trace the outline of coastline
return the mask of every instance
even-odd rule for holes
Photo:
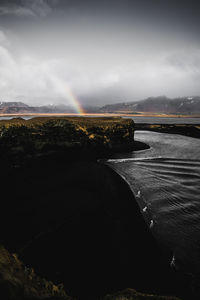
[[[144,220],[134,196],[127,182],[109,166],[96,162],[98,155],[92,156],[90,152],[86,153],[76,152],[72,148],[71,152],[57,152],[29,158],[24,164],[11,169],[0,176],[3,188],[2,193],[9,190],[9,196],[2,208],[5,213],[1,221],[1,228],[6,228],[1,237],[1,242],[11,251],[17,252],[26,265],[33,267],[39,274],[56,283],[64,281],[65,289],[69,295],[81,300],[108,299],[117,299],[118,295],[123,295],[125,300],[148,296],[143,295],[126,290],[120,294],[120,290],[130,287],[140,292],[150,294],[176,295],[184,299],[191,299],[189,290],[170,268],[172,253],[163,253],[153,237]],[[156,296],[150,299],[163,299]],[[89,278],[85,273],[89,270]],[[108,294],[114,294],[112,296],[104,296]],[[172,297],[168,299],[176,299]]]
[[[54,116],[52,117],[61,116],[66,116],[85,117],[90,117],[94,116],[99,117],[127,117],[125,116],[134,117],[154,117],[173,118],[200,118],[200,114],[165,114],[159,113],[161,114],[155,113],[146,113],[142,112],[134,113],[127,112],[123,111],[125,112],[99,113],[9,113],[11,114],[0,113],[0,117],[13,117],[11,116],[18,117],[22,116],[42,117],[49,117]]]
[[[133,194],[128,185],[117,173],[108,167],[92,161],[81,161],[75,162],[63,161],[63,156],[52,156],[36,159],[6,177],[1,175],[4,185],[3,190],[7,188],[6,183],[9,177],[9,184],[14,185],[7,202],[3,204],[4,215],[1,221],[1,228],[7,228],[6,232],[1,236],[1,240],[8,249],[18,253],[25,265],[33,267],[38,274],[58,284],[62,281],[68,294],[81,300],[98,299],[128,287],[132,287],[144,293],[171,295],[179,293],[180,288],[169,265],[168,261],[153,238],[142,216]],[[19,186],[21,182],[27,182],[20,194],[16,194],[15,187]],[[34,186],[31,195],[28,191]],[[8,208],[12,206],[12,214]],[[34,218],[30,217],[34,211]],[[29,202],[26,201],[29,193]]]
[[[109,157],[116,153],[148,149],[150,146],[138,141],[134,141],[134,137],[135,125],[133,120],[122,118],[111,118],[67,117],[57,117],[35,118],[27,120],[20,118],[16,118],[9,120],[0,120],[0,151],[5,160],[19,163],[37,156],[45,156],[52,153],[60,153],[72,158],[81,157],[81,159],[93,159]]]

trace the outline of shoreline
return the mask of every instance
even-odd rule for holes
[[[8,172],[0,175],[2,186],[2,193],[7,191],[11,184],[13,188],[3,206],[4,215],[1,221],[1,228],[8,229],[9,235],[6,231],[1,238],[1,242],[6,240],[10,250],[14,248],[20,253],[20,257],[28,266],[32,266],[39,274],[56,283],[60,280],[64,279],[66,292],[80,300],[99,299],[109,293],[114,293],[129,287],[135,288],[140,292],[156,294],[178,295],[182,299],[189,300],[191,295],[187,285],[183,287],[176,274],[170,269],[171,253],[163,254],[147,225],[133,193],[128,184],[120,175],[108,165],[97,161],[98,154],[93,158],[90,152],[81,154],[71,149],[71,155],[67,156],[66,152],[48,153],[39,157],[30,158],[25,164],[12,169]],[[90,271],[90,277],[86,276],[85,270]],[[57,267],[61,275],[56,277]],[[155,300],[160,296],[153,296]],[[27,203],[27,195],[29,195],[29,200]]]
[[[119,112],[114,112],[112,113],[81,113],[83,114],[77,113],[18,113],[4,114],[0,113],[0,117],[10,117],[15,116],[13,117],[27,116],[40,117],[59,116],[57,117],[63,116],[88,117],[96,116],[97,117],[145,117],[155,117],[161,118],[159,117],[166,118],[200,118],[200,114],[187,114],[189,115],[183,114],[185,115],[179,114],[164,114],[137,112],[139,113]]]
[[[3,189],[7,190],[7,179],[13,187],[7,200],[3,205],[4,214],[1,220],[1,228],[7,229],[1,239],[4,235],[4,245],[20,254],[20,259],[28,266],[33,267],[37,274],[56,283],[63,281],[68,294],[80,300],[104,299],[105,295],[114,293],[129,287],[135,288],[138,292],[169,295],[178,294],[182,291],[177,282],[167,260],[163,255],[144,220],[134,196],[127,182],[115,171],[109,167],[96,162],[88,161],[74,162],[64,161],[61,156],[36,159],[26,166],[16,169],[10,174],[1,174]],[[16,187],[20,186],[21,181],[26,183],[20,193],[16,193]],[[27,195],[34,185],[34,187],[27,203]],[[160,299],[157,295],[150,299]]]

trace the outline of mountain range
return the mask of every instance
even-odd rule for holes
[[[152,113],[175,114],[196,114],[200,113],[200,96],[188,97],[170,98],[163,96],[158,97],[150,97],[146,99],[138,101],[120,103],[108,105],[103,106],[99,111],[107,113],[112,112],[122,112],[137,113],[141,112]]]
[[[64,105],[54,105],[34,106],[30,106],[22,102],[14,101],[16,102],[0,102],[0,114],[21,114],[32,113],[30,114],[39,113],[43,114],[54,113],[74,113],[75,111],[74,109],[68,106]],[[90,110],[90,108],[87,109]]]
[[[109,104],[102,107],[85,107],[84,110],[87,113],[150,113],[173,114],[200,114],[200,96],[188,97],[169,98],[164,96],[157,97],[151,97],[142,100],[130,102],[125,102],[113,104]],[[54,113],[74,113],[74,110],[68,106],[64,105],[54,105],[34,106],[30,106],[22,102],[0,102],[0,114],[14,114],[39,113],[43,114]]]

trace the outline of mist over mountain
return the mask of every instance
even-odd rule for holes
[[[1,101],[0,104],[0,114],[37,114],[39,113],[43,114],[59,113],[77,113],[77,112],[73,107],[65,105],[66,104],[51,105],[53,104],[46,105],[30,106],[26,104],[23,102],[18,101],[10,102]],[[90,113],[98,112],[98,108],[93,106],[86,106],[88,107],[84,107],[84,111]]]
[[[133,112],[131,113],[138,112],[156,113],[173,114],[195,114],[200,113],[200,96],[188,97],[169,98],[165,96],[161,96],[157,97],[150,97],[146,99],[138,101],[130,102],[118,103],[104,106],[98,111],[103,112]]]
[[[157,97],[150,97],[146,99],[136,101],[119,103],[113,104],[109,104],[102,107],[90,106],[84,106],[84,113],[152,113],[175,114],[200,114],[200,96],[196,96],[173,98],[169,98],[165,96],[161,96]],[[0,114],[21,114],[32,113],[30,114],[39,113],[45,114],[52,113],[78,113],[73,108],[64,104],[57,105],[53,105],[29,106],[23,102],[17,101],[15,102],[0,102]]]

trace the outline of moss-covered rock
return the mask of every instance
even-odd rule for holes
[[[35,118],[28,120],[24,120],[20,118],[9,120],[0,120],[0,152],[20,157],[33,156],[51,152],[62,151],[72,153],[78,153],[82,152],[91,154],[98,156],[103,156],[115,152],[136,150],[138,147],[143,149],[145,145],[134,143],[134,123],[132,119],[114,118],[96,118],[74,117],[45,117],[41,118]]]

